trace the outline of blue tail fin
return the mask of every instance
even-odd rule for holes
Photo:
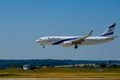
[[[109,36],[114,34],[114,30],[116,25],[116,23],[114,23],[108,27],[101,35],[102,36]]]

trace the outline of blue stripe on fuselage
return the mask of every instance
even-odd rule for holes
[[[58,41],[54,43],[53,44],[53,45],[57,45],[64,42],[65,41],[74,40],[75,39],[79,39],[77,38],[68,38],[70,39],[65,39]]]

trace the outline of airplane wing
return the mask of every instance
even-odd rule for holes
[[[79,39],[72,41],[72,46],[73,44],[75,49],[78,48],[78,44],[79,45],[87,38],[92,35],[93,31],[92,29],[89,34]]]

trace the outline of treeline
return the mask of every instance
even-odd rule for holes
[[[32,66],[52,66],[67,65],[82,64],[92,64],[101,65],[106,67],[108,65],[106,64],[111,64],[115,63],[120,64],[120,61],[115,60],[103,61],[97,61],[83,60],[60,60],[48,59],[42,60],[44,59],[40,60],[36,60],[38,59],[34,60],[0,60],[0,69],[11,68],[17,68],[21,67],[26,64],[28,64]],[[112,66],[117,66],[115,64]],[[118,66],[116,67],[120,67],[120,65]]]

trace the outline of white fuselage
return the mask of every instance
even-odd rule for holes
[[[116,23],[114,23],[108,27],[100,36],[91,36],[93,32],[93,30],[90,31],[90,33],[84,36],[52,36],[42,37],[36,40],[36,42],[44,46],[43,47],[44,49],[45,45],[61,45],[65,47],[74,46],[75,49],[79,48],[78,47],[78,45],[91,45],[105,43],[110,41],[117,37],[118,36],[113,36],[115,27],[116,25]]]
[[[82,36],[49,36],[45,37],[41,37],[41,38],[36,40],[36,42],[42,45],[61,45],[65,47],[67,47],[72,46],[71,42],[74,40],[76,40],[80,38],[82,38]],[[83,41],[85,42],[83,42],[79,45],[92,45],[96,44],[105,43],[110,41],[114,39],[113,37],[101,36],[92,36],[87,38]]]

